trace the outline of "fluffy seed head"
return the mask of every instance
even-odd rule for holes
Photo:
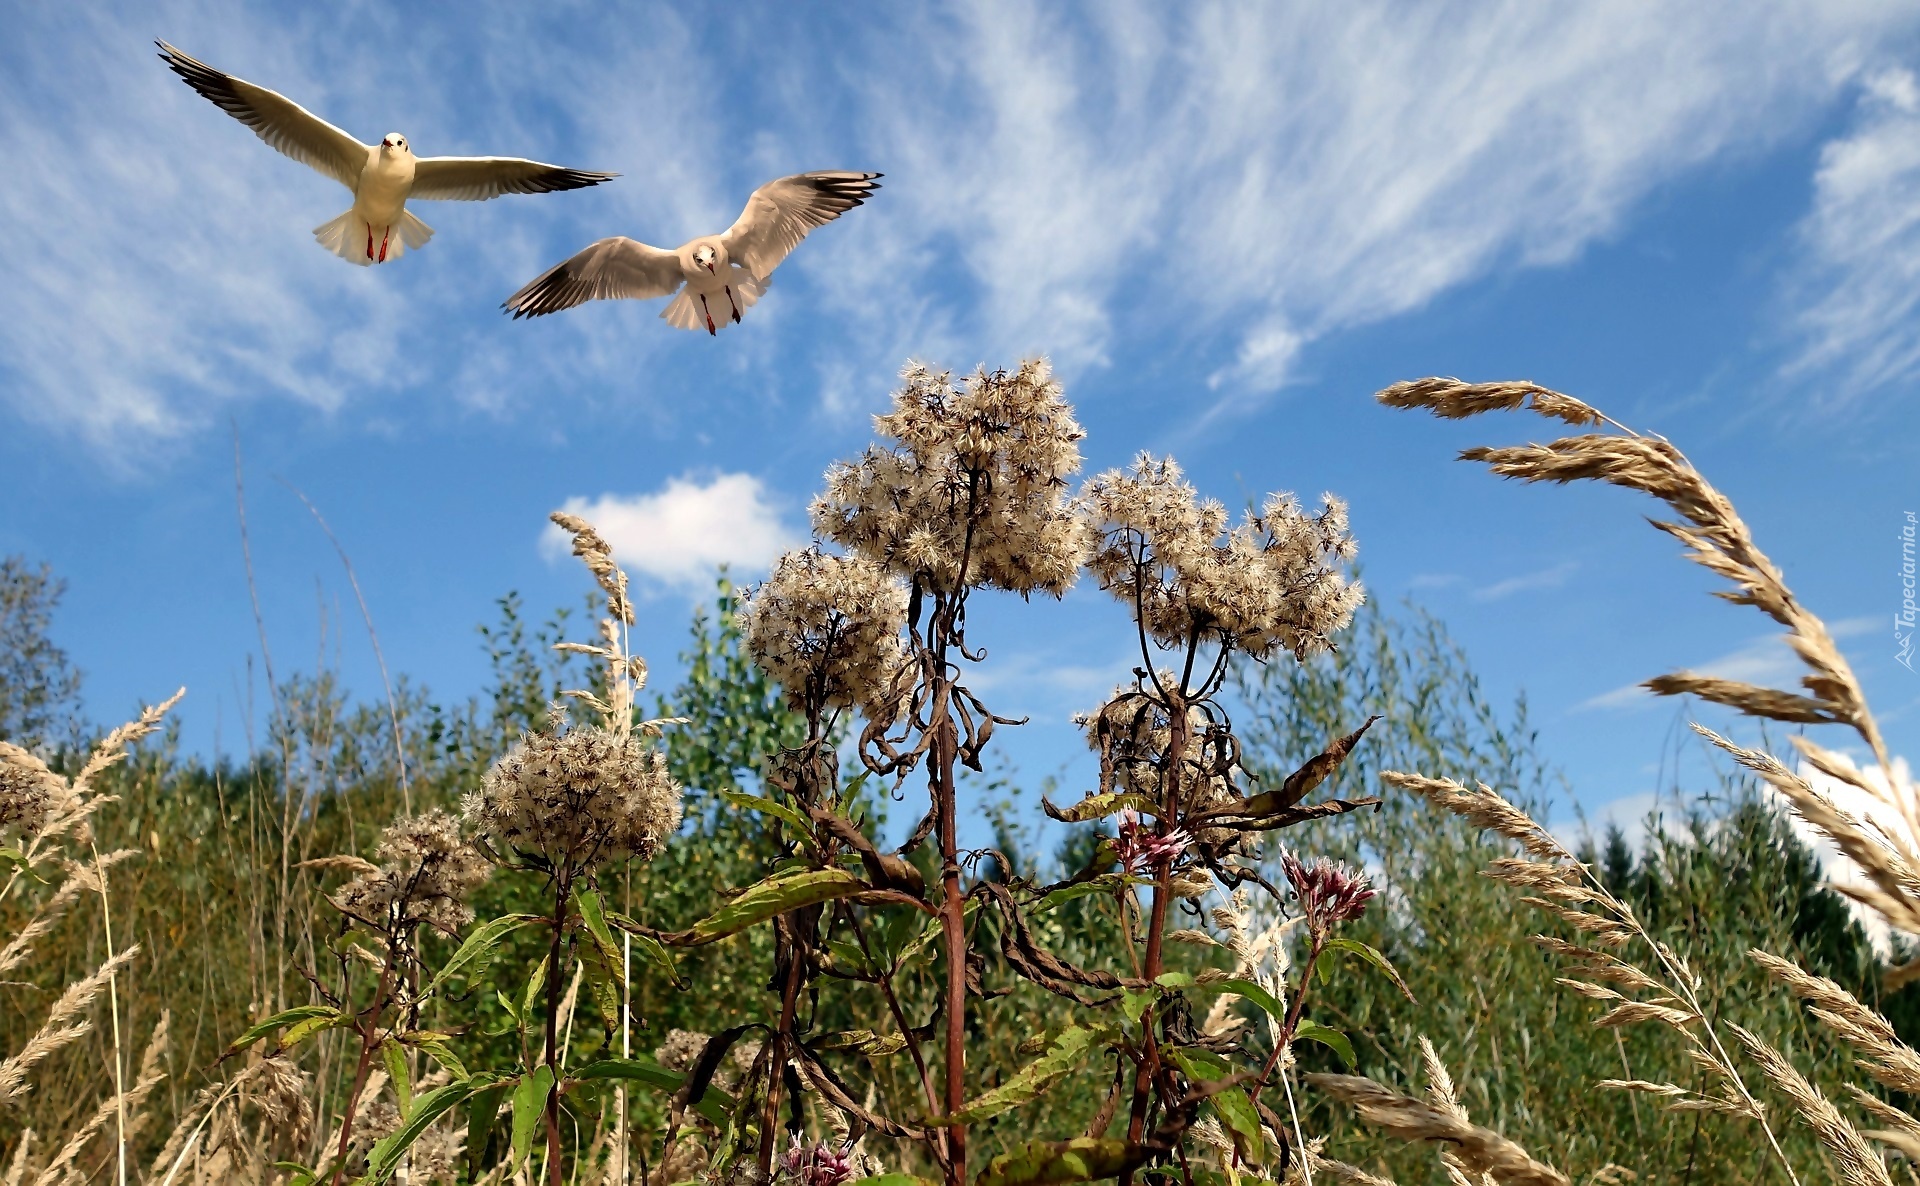
[[[879,565],[859,558],[824,554],[814,547],[787,553],[776,564],[770,577],[745,599],[737,619],[748,650],[756,663],[786,690],[791,705],[801,712],[858,705],[869,709],[890,699],[905,658],[900,639],[907,608],[907,591]]]
[[[871,447],[856,461],[838,463],[828,472],[826,489],[810,508],[817,533],[856,554],[942,593],[964,585],[1059,596],[1073,583],[1087,551],[1086,529],[1066,504],[1066,481],[1079,469],[1081,432],[1046,361],[1032,358],[1013,372],[977,370],[956,387],[949,374],[909,363],[890,413],[875,417],[876,432],[894,444]]]
[[[487,772],[480,790],[463,800],[463,812],[469,824],[498,844],[524,853],[540,855],[551,864],[588,865],[629,853],[649,859],[680,824],[682,789],[670,776],[663,753],[643,746],[641,738],[598,727],[555,725],[552,730],[527,734]]]
[[[1365,595],[1342,571],[1356,553],[1343,501],[1326,494],[1318,511],[1309,515],[1289,493],[1270,496],[1259,513],[1230,529],[1225,508],[1217,500],[1200,500],[1175,462],[1142,454],[1130,471],[1112,470],[1088,481],[1078,503],[1097,539],[1088,566],[1105,588],[1136,612],[1147,633],[1165,646],[1184,647],[1194,635],[1217,638],[1259,659],[1283,648],[1301,659],[1328,649],[1330,637],[1348,624]]]
[[[465,902],[475,888],[486,879],[491,869],[482,856],[461,838],[457,820],[447,811],[436,809],[420,816],[401,820],[386,828],[375,854],[378,867],[348,882],[329,899],[345,915],[387,933],[409,930],[422,923],[452,935],[474,917]]]

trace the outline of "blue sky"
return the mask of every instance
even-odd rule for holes
[[[361,694],[378,694],[378,675],[337,557],[281,478],[314,499],[352,557],[391,666],[456,699],[485,678],[474,628],[509,589],[538,609],[579,598],[583,574],[542,540],[545,513],[571,501],[600,517],[646,590],[639,644],[669,685],[689,606],[720,559],[747,576],[805,533],[804,505],[828,463],[861,447],[906,357],[964,368],[1049,353],[1087,427],[1090,470],[1150,449],[1176,455],[1203,490],[1236,504],[1275,488],[1346,496],[1374,598],[1415,597],[1449,622],[1498,696],[1528,693],[1545,748],[1593,811],[1652,791],[1681,710],[1621,690],[1683,665],[1776,684],[1797,674],[1759,616],[1703,597],[1712,582],[1640,520],[1653,506],[1621,490],[1516,488],[1451,459],[1466,444],[1542,439],[1549,425],[1517,416],[1450,425],[1373,405],[1378,387],[1427,373],[1542,381],[1678,443],[1734,499],[1800,595],[1835,627],[1899,753],[1920,754],[1920,679],[1894,661],[1900,524],[1916,508],[1914,415],[1920,375],[1920,10],[1911,5],[1695,3],[1599,5],[620,5],[9,5],[0,57],[0,214],[11,266],[0,296],[0,551],[48,561],[71,583],[58,638],[86,670],[89,709],[109,721],[185,682],[188,745],[242,749],[248,655],[258,649],[233,514],[233,435],[245,451],[255,573],[279,668],[337,663]],[[401,130],[420,154],[509,153],[624,174],[616,183],[571,194],[420,206],[437,237],[393,266],[357,270],[315,246],[308,231],[347,206],[338,185],[274,153],[168,73],[151,52],[154,37],[289,96],[366,141]],[[668,329],[655,303],[607,302],[531,323],[506,321],[497,303],[554,260],[616,232],[667,246],[727,226],[754,185],[820,167],[884,171],[883,192],[796,251],[745,323],[715,339]],[[1124,619],[1086,587],[1059,605],[983,605],[984,689],[998,710],[1035,716],[1008,749],[1031,777],[1080,759],[1066,714],[1091,705],[1129,664]]]

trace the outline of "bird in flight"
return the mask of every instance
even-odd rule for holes
[[[377,146],[366,145],[278,93],[220,72],[164,42],[156,42],[168,67],[195,90],[254,131],[268,146],[344,184],[355,195],[352,208],[312,232],[321,245],[347,261],[364,266],[398,258],[405,249],[423,247],[434,231],[405,207],[409,198],[437,200],[483,200],[511,193],[543,193],[576,189],[599,184],[619,174],[585,171],[509,157],[414,157],[405,135],[389,132]]]
[[[697,238],[674,250],[664,250],[622,236],[597,241],[524,286],[503,303],[515,318],[543,316],[596,299],[648,299],[680,292],[660,314],[673,327],[717,334],[718,327],[738,321],[766,290],[771,274],[811,230],[862,204],[877,188],[878,173],[830,171],[798,174],[768,182],[753,193],[738,219],[725,233]]]

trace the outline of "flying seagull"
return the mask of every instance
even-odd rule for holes
[[[483,200],[510,193],[543,193],[585,188],[613,178],[619,174],[584,171],[511,157],[414,157],[405,135],[389,132],[377,147],[366,145],[278,93],[220,72],[164,42],[156,42],[167,65],[195,90],[247,126],[270,147],[344,184],[355,196],[349,211],[313,230],[316,240],[337,256],[363,266],[398,258],[406,248],[421,248],[434,232],[404,206],[409,198],[437,200]]]
[[[697,238],[670,252],[622,236],[599,240],[530,282],[503,303],[515,318],[546,315],[596,299],[647,299],[680,292],[660,315],[672,326],[695,331],[703,325],[714,336],[720,326],[736,321],[763,295],[775,268],[794,250],[809,231],[864,203],[875,189],[879,173],[829,171],[798,174],[766,183],[752,194],[739,218],[725,233]]]

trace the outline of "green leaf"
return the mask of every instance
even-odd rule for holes
[[[924,1178],[904,1173],[890,1173],[853,1181],[847,1186],[940,1186],[939,1180]]]
[[[380,1053],[397,1098],[402,1119],[407,1117],[412,1107],[412,1084],[406,1049],[397,1042],[388,1041],[382,1044]]]
[[[748,888],[725,907],[676,936],[676,946],[696,946],[711,943],[741,931],[775,916],[795,909],[868,891],[872,888],[844,869],[830,868],[788,874],[767,879]]]
[[[447,1035],[431,1031],[416,1031],[400,1035],[398,1040],[410,1047],[422,1051],[434,1059],[456,1079],[468,1079],[468,1073],[462,1062],[453,1052],[447,1041]]]
[[[793,829],[793,839],[813,842],[813,831],[807,820],[795,809],[772,799],[753,795],[735,790],[722,789],[721,795],[726,803],[737,808],[757,811],[776,816]]]
[[[469,1181],[478,1181],[481,1174],[481,1166],[491,1134],[496,1123],[501,1104],[514,1085],[510,1080],[494,1083],[474,1093],[468,1104],[468,1135],[466,1143]]]
[[[291,1049],[310,1037],[327,1029],[350,1026],[352,1019],[344,1013],[337,1013],[333,1016],[324,1016],[308,1018],[297,1023],[287,1029],[280,1039],[278,1045],[282,1050]]]
[[[941,935],[944,924],[943,917],[927,917],[919,932],[903,946],[895,962],[896,967],[927,947],[933,940]],[[963,919],[971,919],[977,912],[981,901],[976,898],[967,902],[963,908]]]
[[[1126,885],[1131,879],[1124,874],[1106,873],[1094,877],[1088,880],[1061,887],[1043,896],[1029,910],[1029,914],[1036,915],[1053,909],[1068,902],[1091,895],[1111,892]]]
[[[1363,942],[1348,938],[1338,938],[1327,941],[1322,953],[1338,950],[1355,955],[1372,964],[1384,972],[1409,1002],[1414,1002],[1414,996],[1390,961],[1378,950]]]
[[[1125,1140],[1082,1137],[1063,1142],[1035,1141],[1020,1144],[992,1160],[976,1181],[975,1186],[1055,1186],[1059,1184],[1094,1181],[1117,1176],[1127,1164],[1128,1146]]]
[[[1224,1078],[1231,1073],[1231,1064],[1224,1056],[1195,1047],[1169,1048],[1166,1052],[1190,1080],[1205,1081]]]
[[[1208,1102],[1222,1120],[1243,1160],[1257,1164],[1266,1162],[1265,1143],[1257,1110],[1250,1097],[1239,1088],[1229,1088],[1210,1097]]]
[[[537,915],[509,914],[489,921],[474,929],[429,984],[422,994],[422,999],[430,996],[451,976],[463,970],[476,975],[485,968],[507,936],[520,928],[546,921]]]
[[[1109,1036],[1106,1030],[1070,1025],[1051,1041],[1047,1050],[1000,1085],[968,1103],[950,1116],[931,1122],[939,1126],[977,1123],[1024,1104],[1035,1098],[1053,1081],[1082,1065],[1083,1056],[1089,1047]]]
[[[1147,1008],[1152,1004],[1156,996],[1153,992],[1128,989],[1123,990],[1122,1011],[1129,1021],[1138,1024]]]
[[[1174,989],[1194,987],[1196,983],[1194,976],[1188,973],[1175,971],[1162,973],[1155,977],[1154,983],[1162,988]]]
[[[676,987],[685,988],[691,986],[680,977],[670,951],[656,939],[645,933],[646,928],[634,920],[616,911],[606,911],[606,917],[610,926],[626,933],[627,939],[635,953],[658,967]]]
[[[679,1090],[685,1082],[686,1076],[648,1060],[611,1058],[596,1061],[578,1069],[571,1078],[577,1082],[616,1080],[645,1084],[670,1094]],[[731,1114],[732,1098],[718,1088],[710,1085],[694,1108],[717,1125],[723,1125]]]
[[[341,1012],[333,1007],[319,1004],[312,1004],[292,1008],[273,1015],[257,1023],[245,1031],[228,1046],[222,1057],[229,1057],[244,1050],[268,1035],[302,1021],[325,1019],[330,1022],[337,1022],[343,1019]]]
[[[541,992],[545,987],[547,978],[551,971],[549,954],[544,954],[530,976],[524,991],[520,1009],[520,1017],[531,1018],[535,1004],[539,1001]]]
[[[1208,987],[1242,996],[1251,1001],[1274,1019],[1284,1022],[1286,1012],[1282,1003],[1265,988],[1252,980],[1237,977],[1211,983]]]
[[[547,1100],[554,1086],[553,1070],[550,1065],[543,1064],[522,1076],[512,1095],[512,1164],[517,1167],[525,1162],[530,1152],[534,1134],[542,1117]]]
[[[1150,813],[1153,805],[1147,797],[1136,793],[1110,792],[1093,794],[1067,808],[1057,808],[1043,796],[1042,805],[1046,815],[1060,822],[1077,823],[1107,817],[1129,808]]]
[[[1332,1049],[1350,1071],[1355,1066],[1355,1056],[1350,1040],[1343,1032],[1302,1018],[1295,1031],[1294,1041],[1307,1040],[1316,1042]]]
[[[284,1186],[311,1186],[317,1176],[316,1171],[298,1162],[290,1161],[275,1161],[271,1167],[290,1175]]]
[[[491,1078],[462,1080],[434,1089],[418,1099],[401,1127],[375,1143],[369,1154],[367,1171],[356,1181],[356,1186],[373,1186],[386,1180],[398,1166],[403,1154],[434,1121],[473,1094],[479,1087],[491,1083]]]

